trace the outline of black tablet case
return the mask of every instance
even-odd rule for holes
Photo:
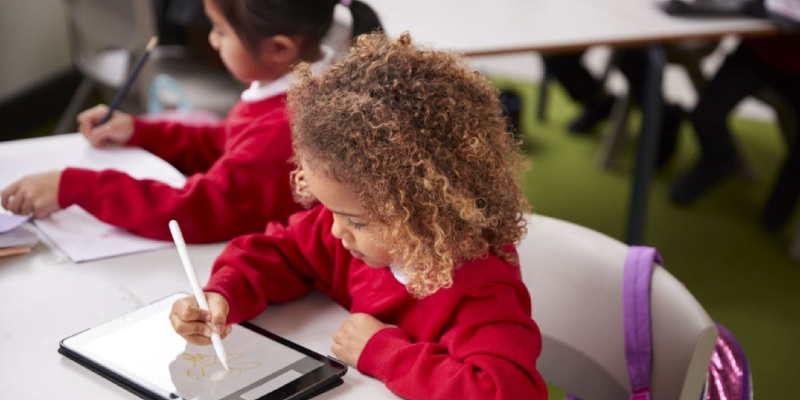
[[[136,395],[143,399],[150,400],[164,400],[162,397],[133,381],[65,347],[60,345],[58,349],[59,353]],[[344,381],[340,378],[348,371],[346,365],[341,374],[337,376],[332,376],[331,379],[321,382],[320,386],[310,392],[289,398],[292,400],[310,399],[341,385]],[[240,324],[259,333],[267,333],[273,340],[277,337],[279,342],[289,342],[289,341],[259,327],[248,323]],[[341,363],[338,359],[333,361]]]

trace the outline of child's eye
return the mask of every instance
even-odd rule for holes
[[[348,225],[357,230],[360,230],[365,228],[369,224],[363,223],[357,223],[353,221],[350,219],[348,219]]]

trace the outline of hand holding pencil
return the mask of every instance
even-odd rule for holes
[[[158,44],[158,37],[153,37],[139,58],[122,86],[115,96],[110,106],[100,105],[85,111],[78,115],[79,130],[94,147],[101,147],[111,144],[123,145],[129,141],[133,134],[134,127],[133,118],[128,114],[116,111],[152,52]]]
[[[111,118],[107,123],[100,125],[100,123],[108,113],[109,107],[105,105],[98,105],[79,114],[77,118],[79,126],[79,130],[91,145],[97,148],[105,147],[111,145],[125,145],[131,138],[134,132],[134,120],[131,115],[118,111],[114,111]]]
[[[196,303],[200,310],[208,312],[210,308],[207,297],[213,293],[206,294],[202,290],[199,284],[196,273],[189,257],[187,248],[181,231],[177,221],[173,220],[169,222],[169,228],[194,295]],[[230,332],[231,326],[225,327],[225,332],[221,332],[221,327],[225,325],[228,309],[228,302],[220,295],[216,294],[215,301],[222,299],[224,310],[224,316],[218,309],[201,319],[201,324],[204,322],[213,328],[209,335],[218,359],[226,370],[230,370],[227,364],[227,356],[222,343],[222,335]],[[192,319],[192,315],[185,315],[178,315],[179,319],[187,318]],[[196,321],[203,314],[202,312],[195,315],[194,320]],[[174,326],[175,322],[171,313],[170,318]],[[203,334],[208,331],[203,327]],[[186,310],[191,311],[191,307],[187,307]],[[175,327],[176,331],[181,334],[177,327]],[[181,303],[179,299],[175,304]],[[175,309],[175,305],[173,305],[173,312]]]
[[[195,345],[206,346],[212,344],[211,339],[212,333],[217,332],[223,340],[231,332],[232,326],[225,324],[229,310],[227,300],[222,296],[213,292],[204,292],[209,310],[204,310],[199,307],[194,295],[187,296],[174,303],[169,317],[174,330],[188,342]]]

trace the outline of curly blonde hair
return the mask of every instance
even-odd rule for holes
[[[315,76],[306,64],[296,70],[298,78],[288,95],[296,160],[302,159],[311,168],[356,192],[374,237],[388,249],[396,266],[402,267],[409,279],[407,287],[414,296],[423,297],[451,284],[454,269],[463,262],[493,253],[516,265],[515,254],[503,251],[504,246],[518,243],[526,231],[524,213],[530,208],[516,180],[527,165],[519,151],[519,144],[507,130],[495,89],[484,76],[465,67],[461,57],[452,53],[424,49],[411,44],[411,36],[407,32],[394,41],[380,34],[363,35],[344,59],[321,75]],[[298,199],[307,202],[313,200],[303,185],[294,185]],[[299,166],[294,178],[303,175]]]

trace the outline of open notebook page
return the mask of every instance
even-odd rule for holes
[[[69,166],[97,170],[112,169],[124,172],[138,179],[152,179],[161,181],[173,187],[182,187],[186,178],[167,162],[139,148],[129,147],[98,150],[93,148],[79,133],[42,138],[3,143],[0,147],[0,188],[4,188],[18,179],[28,174],[64,168]],[[145,251],[170,246],[171,242],[146,239],[99,221],[78,206],[72,206],[45,219],[36,220],[35,224],[47,236],[74,262],[79,262]]]

